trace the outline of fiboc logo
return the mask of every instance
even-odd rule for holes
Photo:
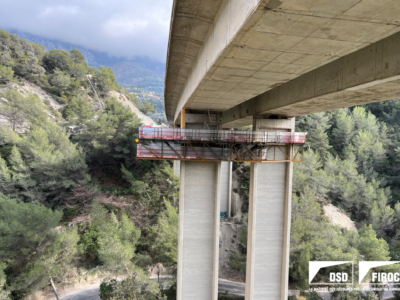
[[[372,272],[369,279],[371,283],[377,284],[396,283],[400,283],[400,268],[392,268],[393,270],[383,272],[382,270],[378,272]],[[364,280],[366,276],[371,269],[378,268],[382,269],[383,267],[400,263],[400,261],[359,261],[359,283],[361,284]]]
[[[327,284],[331,285],[340,284],[352,284],[353,282],[354,265],[352,261],[309,261],[309,284]]]

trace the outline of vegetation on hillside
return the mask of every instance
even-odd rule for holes
[[[399,158],[400,148],[399,124],[398,117],[400,105],[399,99],[362,106],[315,114],[297,118],[296,123],[296,130],[310,133],[303,162],[294,164],[290,267],[290,281],[305,290],[308,286],[308,264],[310,260],[333,261],[337,260],[346,261],[372,260],[379,261],[400,259],[400,215],[399,190],[400,162]],[[346,212],[359,228],[358,232],[347,230],[331,224],[323,215],[322,204],[331,203]],[[242,242],[242,254],[231,256],[231,266],[245,273],[246,263],[245,257],[246,249],[246,242]],[[238,168],[241,178],[241,193],[248,201],[249,167],[244,165]],[[248,206],[244,205],[242,209],[247,213]],[[247,240],[246,235],[243,240]]]
[[[172,204],[178,192],[178,180],[168,162],[136,161],[136,139],[140,122],[139,118],[114,98],[103,99],[109,91],[118,90],[135,102],[136,98],[116,82],[112,69],[103,67],[98,69],[89,67],[80,51],[51,50],[47,53],[42,46],[30,43],[0,30],[0,85],[23,79],[34,82],[53,95],[55,99],[66,104],[59,112],[51,108],[34,95],[24,95],[13,88],[4,88],[0,94],[0,237],[0,299],[19,299],[45,287],[52,287],[58,300],[58,288],[66,283],[71,284],[79,278],[96,273],[104,277],[102,299],[130,298],[135,294],[136,299],[165,299],[157,282],[148,280],[148,267],[161,263],[165,271],[173,275],[176,269],[177,209]],[[99,107],[96,92],[103,103]],[[125,281],[115,281],[122,276]],[[95,88],[94,92],[87,76]],[[140,294],[131,293],[138,289]]]
[[[157,111],[153,103],[146,101],[140,105],[135,93],[132,93],[117,82],[112,68],[101,66],[97,68],[88,65],[83,54],[77,49],[71,49],[69,52],[63,49],[52,49],[47,52],[44,46],[21,39],[16,35],[7,32],[0,29],[0,84],[3,84],[13,79],[13,76],[22,77],[42,87],[61,103],[67,103],[78,96],[89,97],[97,101],[98,95],[101,99],[105,98],[108,92],[114,90],[121,92],[137,106],[142,111],[146,114],[155,114]],[[162,108],[158,107],[159,113],[163,114]]]

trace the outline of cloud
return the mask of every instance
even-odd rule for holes
[[[136,20],[133,17],[125,15],[114,15],[108,20],[103,24],[103,30],[107,36],[112,37],[124,37],[129,38],[129,37],[142,31],[148,26],[148,22],[141,20]]]
[[[169,25],[173,0],[45,0],[2,0],[2,8],[0,12],[0,29],[15,29],[44,37],[81,45],[95,50],[108,52],[110,55],[121,56],[146,55],[165,62],[168,41]]]
[[[67,14],[72,15],[78,13],[79,9],[78,7],[74,7],[66,6],[61,5],[61,6],[50,7],[46,7],[45,10],[38,16],[45,17],[46,17],[50,15],[54,15],[56,16],[60,14]]]

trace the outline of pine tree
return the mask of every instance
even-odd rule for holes
[[[159,262],[161,262],[167,267],[176,265],[178,253],[177,249],[178,241],[178,216],[177,209],[171,205],[168,201],[164,200],[166,210],[161,213],[158,219],[157,224],[150,229],[149,236],[151,243],[150,247],[154,258]]]
[[[118,274],[124,274],[132,276],[133,268],[132,260],[135,254],[136,244],[140,236],[140,232],[124,213],[121,216],[120,222],[112,212],[108,218],[106,209],[98,202],[95,203],[90,214],[93,224],[97,232],[97,242],[99,246],[98,255],[105,268]]]
[[[85,125],[92,117],[93,119],[94,114],[92,106],[88,99],[81,96],[77,96],[79,97],[74,97],[68,104],[66,108],[66,115],[68,119],[71,123],[80,127],[80,128],[84,128],[87,126]]]
[[[3,97],[8,101],[0,105],[0,116],[3,116],[9,123],[14,131],[18,131],[20,132],[23,128],[23,124],[25,120],[24,115],[25,106],[26,102],[24,97],[20,93],[13,89],[8,89],[3,93]]]
[[[354,121],[351,115],[347,115],[347,110],[343,109],[344,110],[338,110],[335,116],[336,122],[336,128],[333,129],[332,134],[334,139],[335,145],[335,150],[339,153],[342,158],[344,158],[344,152],[343,154],[344,149],[348,147],[351,143],[354,135]]]
[[[11,290],[22,290],[35,291],[51,283],[54,285],[54,277],[61,278],[65,275],[69,265],[75,256],[77,247],[78,237],[76,229],[69,230],[60,228],[54,229],[59,223],[62,216],[62,212],[49,209],[40,204],[22,203],[4,196],[0,196],[0,235],[2,242],[0,245],[0,261],[7,261],[8,275]]]
[[[0,196],[2,194],[1,193],[8,194],[12,194],[15,192],[14,187],[14,182],[12,177],[12,173],[9,169],[5,160],[0,156]]]
[[[384,239],[378,239],[375,232],[372,227],[372,225],[362,227],[359,232],[360,238],[359,251],[364,257],[365,261],[386,261],[390,259],[389,252],[389,247],[387,243]]]
[[[14,72],[11,67],[4,66],[0,64],[0,83],[6,83],[11,80],[13,79]]]

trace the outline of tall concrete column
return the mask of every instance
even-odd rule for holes
[[[221,187],[221,162],[204,162],[182,161],[180,172],[179,224],[178,259],[177,290],[177,300],[217,300],[218,296],[218,276],[220,209]]]
[[[248,233],[246,277],[246,285],[245,300],[286,300],[288,296],[288,282],[290,235],[290,224],[293,164],[292,162],[270,162],[266,163],[251,163]],[[285,120],[254,120],[253,130],[260,131],[294,131],[294,118]],[[276,160],[287,160],[286,156],[280,151],[276,151]],[[290,146],[280,146],[287,154],[291,154]]]

